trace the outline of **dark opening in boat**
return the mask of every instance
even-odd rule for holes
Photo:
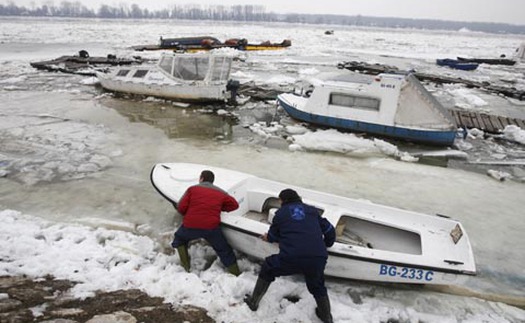
[[[356,245],[369,248],[418,255],[422,255],[421,239],[420,235],[416,233],[364,220],[346,215],[340,217],[336,227],[337,242]]]

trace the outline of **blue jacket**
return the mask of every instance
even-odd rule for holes
[[[277,211],[270,227],[268,234],[268,242],[279,242],[280,255],[293,258],[298,257],[328,257],[327,248],[333,245],[335,241],[335,230],[331,223],[320,215],[317,209],[312,206],[299,202],[293,202],[284,205]]]

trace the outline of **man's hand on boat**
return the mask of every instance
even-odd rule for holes
[[[265,233],[259,237],[264,241],[268,242],[268,235],[269,234]]]

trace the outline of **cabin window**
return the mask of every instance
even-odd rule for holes
[[[329,104],[332,105],[362,109],[366,110],[379,111],[380,104],[380,100],[376,98],[357,96],[340,93],[330,93],[330,99]]]
[[[208,57],[178,57],[175,61],[173,72],[173,76],[184,80],[195,81],[204,80],[208,71],[209,67],[209,61]]]
[[[211,80],[214,81],[226,80],[228,75],[229,75],[229,71],[231,67],[231,61],[229,58],[223,57],[215,57],[214,60],[214,64],[211,77]]]
[[[118,71],[116,76],[124,77],[128,75],[130,71],[131,70],[127,70],[123,69],[124,70],[120,70]]]
[[[143,78],[148,72],[148,70],[138,70],[134,73],[133,77],[136,78]]]
[[[169,74],[173,73],[172,72],[172,67],[173,57],[169,57],[163,56],[165,57],[162,57],[160,62],[159,63],[159,67],[163,70]]]

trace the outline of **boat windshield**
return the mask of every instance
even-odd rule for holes
[[[173,57],[166,56],[162,56],[160,61],[159,63],[159,67],[169,74],[173,74],[172,73]]]
[[[232,59],[228,57],[222,57],[218,56],[220,57],[214,57],[214,64],[213,64],[211,80],[214,81],[218,81],[227,80],[230,72]]]
[[[182,56],[174,58],[173,76],[180,79],[192,81],[197,81],[204,80],[208,71],[209,67],[209,57],[201,57]]]

